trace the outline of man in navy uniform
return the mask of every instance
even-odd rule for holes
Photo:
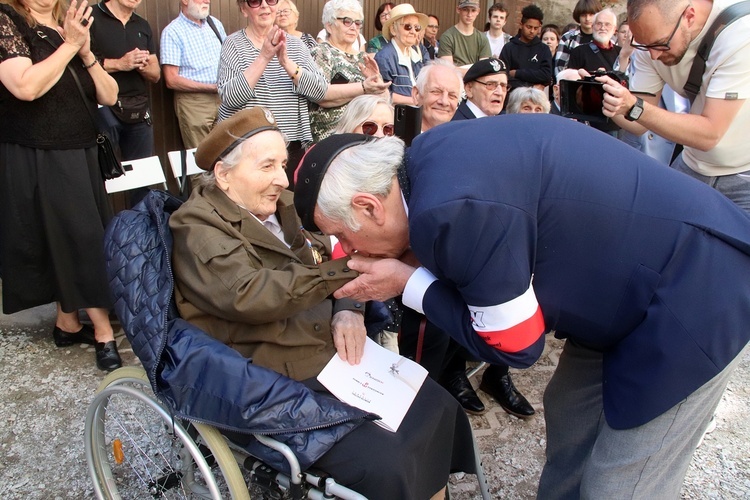
[[[525,368],[542,354],[545,331],[567,340],[559,364],[543,396],[547,429],[547,457],[538,492],[539,498],[677,498],[691,457],[750,338],[750,219],[727,198],[697,181],[664,166],[616,140],[575,122],[550,115],[514,115],[449,123],[416,137],[406,157],[399,138],[373,139],[357,135],[334,136],[312,148],[299,168],[295,202],[305,228],[335,235],[351,258],[349,267],[361,275],[334,295],[380,300],[403,293],[403,304],[418,311],[481,359]],[[596,144],[596,154],[580,155],[580,144]]]

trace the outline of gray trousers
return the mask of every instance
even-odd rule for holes
[[[632,429],[616,430],[608,426],[603,413],[602,392],[602,353],[585,348],[567,340],[557,368],[545,391],[544,404],[547,437],[546,462],[541,477],[537,498],[542,499],[588,499],[677,498],[693,453],[719,402],[729,379],[747,348],[719,374],[672,408],[648,423]]]

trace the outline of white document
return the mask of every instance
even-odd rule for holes
[[[396,432],[428,374],[426,369],[414,362],[380,346],[368,337],[360,364],[352,366],[336,354],[316,378],[333,394],[342,401],[360,409],[379,415],[383,419],[374,421],[389,431]]]

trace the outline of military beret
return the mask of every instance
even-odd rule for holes
[[[295,173],[294,202],[297,213],[301,220],[304,228],[309,231],[319,231],[314,222],[314,210],[323,178],[333,160],[346,149],[375,140],[374,136],[359,134],[349,133],[345,134],[335,134],[321,141],[309,149],[301,161]]]
[[[468,83],[474,81],[483,76],[490,74],[507,73],[506,67],[503,61],[495,58],[489,58],[480,60],[473,64],[468,70],[463,79],[464,83]]]
[[[218,122],[207,136],[202,140],[197,149],[195,156],[196,164],[203,170],[212,171],[216,163],[228,154],[245,140],[261,132],[269,130],[278,130],[274,116],[268,109],[260,106],[239,111],[226,120]]]

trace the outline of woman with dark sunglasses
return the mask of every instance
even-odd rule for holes
[[[375,55],[383,81],[392,83],[391,88],[392,99],[394,104],[416,104],[412,95],[412,90],[419,72],[424,65],[429,59],[427,52],[420,43],[420,36],[421,32],[428,22],[428,16],[416,12],[410,4],[400,4],[391,10],[390,17],[383,26],[383,36],[390,42]]]
[[[246,28],[229,35],[222,46],[218,78],[218,91],[222,101],[219,111],[219,120],[225,120],[241,109],[263,106],[271,110],[277,121],[278,126],[288,140],[289,164],[297,164],[313,138],[310,126],[308,102],[317,103],[326,98],[329,87],[329,82],[312,59],[309,49],[299,38],[287,35],[282,29],[275,25],[279,0],[238,0],[240,12],[247,20]],[[293,185],[291,168],[289,174],[290,190]]]
[[[341,116],[333,133],[337,134],[344,133],[360,133],[379,137],[390,136],[394,135],[394,109],[388,97],[380,95],[364,95],[356,98],[351,101]]]
[[[329,37],[312,50],[313,58],[330,83],[330,90],[325,99],[310,107],[311,126],[315,143],[331,135],[336,123],[345,110],[347,105],[353,98],[366,94],[379,94],[387,91],[388,85],[383,82],[378,68],[373,57],[353,47],[359,36],[364,17],[362,6],[357,0],[330,0],[323,7],[322,20]]]

